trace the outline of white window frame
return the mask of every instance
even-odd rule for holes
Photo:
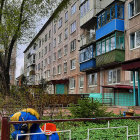
[[[69,38],[68,37],[68,28],[66,28],[65,31],[65,39]]]
[[[70,52],[72,52],[76,50],[76,40],[75,38],[72,42],[71,40],[70,47]]]
[[[76,68],[76,59],[75,58],[71,60],[70,61],[70,68],[71,70],[75,70]],[[73,66],[73,64],[74,64],[74,65]]]
[[[65,45],[64,48],[64,55],[65,57],[68,53],[68,45]]]
[[[108,85],[120,84],[121,80],[121,69],[120,68],[116,69],[108,70]],[[113,72],[116,72],[116,82],[113,83],[113,76]],[[117,71],[120,70],[120,81],[118,83],[117,79],[118,79]],[[111,78],[112,76],[111,80],[111,83],[109,83],[109,72],[111,72],[112,74]]]
[[[58,52],[58,59],[62,58],[62,49],[59,49]]]
[[[61,17],[58,22],[58,28],[61,28],[62,27],[62,23],[63,21],[62,17]]]
[[[64,73],[67,73],[67,61],[65,61],[64,64]]]
[[[71,34],[75,32],[76,30],[76,19],[70,26],[70,30]]]
[[[58,43],[60,44],[62,41],[62,34],[61,32],[58,36]]]
[[[68,10],[65,14],[65,22],[69,21],[68,20]]]
[[[75,12],[76,14],[76,3],[74,3],[71,7],[71,14],[72,16]]]
[[[69,81],[70,79],[69,85],[70,89],[75,89],[75,78],[70,78]]]
[[[60,63],[57,67],[57,73],[60,74],[61,74],[61,65]]]
[[[94,87],[97,86],[97,83],[98,83],[98,74],[96,73],[89,74],[87,76],[88,77],[88,87]],[[96,80],[95,78],[97,78]],[[94,79],[93,78],[94,77]],[[90,78],[92,78],[90,79]],[[90,80],[91,80],[91,81]]]
[[[83,75],[79,77],[79,88],[84,88],[84,76]],[[81,85],[81,83],[82,83],[82,84]]]
[[[140,32],[140,30],[130,33],[129,38],[129,49],[132,50],[139,48],[140,48],[140,44],[138,47],[136,42],[137,40],[137,32]],[[134,33],[135,34],[134,38],[135,36],[134,41],[134,48],[131,48],[131,34],[133,34]]]

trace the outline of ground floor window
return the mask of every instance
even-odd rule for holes
[[[95,74],[89,74],[88,77],[88,86],[92,86],[97,85],[97,73],[93,73]]]
[[[69,85],[70,89],[74,89],[75,87],[75,78],[70,78],[70,82]]]
[[[137,83],[138,81],[138,72],[135,72],[135,79]],[[133,72],[131,70],[130,75],[131,76],[130,79],[132,83],[133,81]]]
[[[84,76],[80,76],[79,79],[79,87],[82,88],[83,88],[84,84]]]
[[[108,84],[113,84],[120,83],[121,71],[120,69],[112,69],[114,70],[109,70],[108,73]]]

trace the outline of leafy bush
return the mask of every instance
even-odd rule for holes
[[[86,99],[82,99],[78,101],[78,106],[74,104],[71,104],[69,110],[70,110],[73,117],[80,118],[88,118],[97,117],[101,117],[110,116],[111,114],[112,113],[107,113],[106,111],[106,107],[102,105],[102,104],[97,101],[92,101],[92,100],[88,98]]]

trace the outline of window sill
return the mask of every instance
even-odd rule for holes
[[[112,85],[121,84],[119,83],[113,83],[109,84],[108,82],[108,85]]]
[[[129,50],[132,50],[139,49],[140,47],[139,45],[138,47],[136,47]]]
[[[140,12],[135,15],[129,18],[129,20],[133,19],[134,18],[139,15],[140,15]]]
[[[72,68],[74,69],[69,69],[71,70],[75,70],[77,68]]]
[[[97,87],[97,85],[90,85],[87,87],[92,88]]]
[[[74,90],[75,88],[76,87],[72,87],[71,89],[70,87],[70,90]]]
[[[79,89],[83,89],[83,87],[79,87]]]

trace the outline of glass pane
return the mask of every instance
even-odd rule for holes
[[[88,76],[88,85],[92,85],[92,75],[90,73]]]
[[[107,39],[106,42],[106,52],[109,52],[109,39]]]
[[[101,54],[101,43],[98,43],[97,46],[97,56]]]
[[[105,53],[105,41],[103,41],[102,44],[102,54]]]
[[[136,14],[140,12],[140,0],[135,0],[135,13],[136,11],[135,15]]]
[[[133,0],[130,4],[130,17],[134,16],[134,2]]]
[[[111,9],[111,19],[114,19],[115,17],[115,7],[114,5]]]
[[[98,19],[98,30],[101,26],[101,16],[99,16]]]
[[[94,80],[93,85],[97,85],[97,73],[93,74],[94,76],[93,82]]]
[[[139,47],[140,45],[140,31],[136,32],[136,46]]]
[[[102,15],[102,26],[105,25],[105,11]]]
[[[109,8],[106,12],[106,23],[110,22],[110,10]]]
[[[120,69],[118,69],[117,72],[117,83],[120,83],[120,79],[121,75]]]
[[[115,37],[112,37],[111,40],[111,50],[114,50],[115,48]]]
[[[135,48],[135,33],[131,33],[133,34],[130,34],[130,47],[131,49]]]
[[[116,71],[117,70],[113,70],[113,83],[116,83],[117,82]]]
[[[111,84],[112,82],[112,73],[113,73],[111,69],[108,73],[108,83]]]
[[[117,9],[118,10],[117,13],[117,18],[123,19],[123,7],[122,6],[118,6]]]

